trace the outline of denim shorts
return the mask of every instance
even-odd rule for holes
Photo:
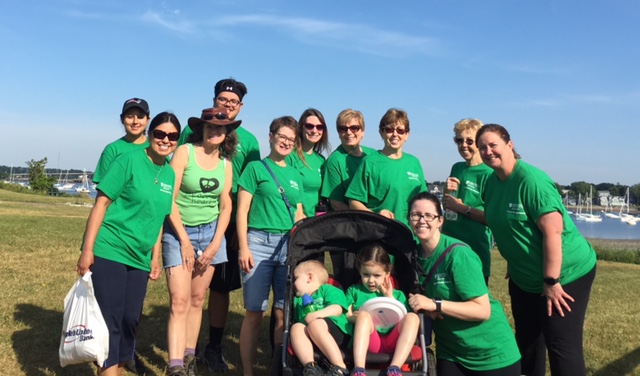
[[[254,265],[249,273],[242,272],[244,305],[245,309],[249,311],[263,312],[268,309],[268,304],[270,289],[273,289],[274,297],[274,307],[281,309],[284,307],[284,296],[286,287],[287,271],[286,266],[288,234],[273,234],[258,230],[250,229],[247,235],[248,245],[253,257]]]
[[[168,220],[164,224],[162,239],[162,256],[164,268],[172,267],[182,265],[183,261],[180,249],[180,242]],[[217,225],[217,220],[210,223],[196,226],[184,226],[193,247],[196,259],[198,258],[197,251],[203,252],[210,243],[214,236]],[[222,241],[219,249],[210,264],[215,265],[227,262],[226,241],[223,236]]]

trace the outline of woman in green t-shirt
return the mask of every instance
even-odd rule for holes
[[[321,153],[329,149],[328,134],[325,120],[321,112],[313,108],[309,108],[303,112],[299,119],[298,141],[294,151],[289,154],[286,159],[287,164],[292,166],[299,171],[303,182],[304,188],[302,200],[303,210],[306,217],[310,217],[316,215],[316,208],[320,202],[320,192],[326,159]]]
[[[442,201],[445,212],[445,219],[442,229],[442,233],[461,240],[468,244],[479,256],[483,265],[483,272],[487,285],[489,280],[491,263],[492,235],[486,224],[484,213],[484,202],[482,197],[488,177],[493,171],[483,163],[475,143],[476,132],[484,125],[480,120],[470,118],[461,120],[454,125],[454,142],[460,155],[465,161],[453,164],[447,182]]]
[[[409,305],[416,312],[424,309],[432,320],[432,327],[435,334],[437,361],[437,374],[441,376],[520,376],[520,356],[513,333],[500,303],[492,298],[484,281],[481,260],[466,244],[439,232],[443,222],[443,214],[440,202],[436,196],[428,192],[421,192],[412,199],[409,206],[409,224],[420,243],[418,247],[418,262],[424,273],[420,273],[420,281],[424,294],[409,295]]]
[[[95,295],[109,330],[109,357],[99,366],[99,375],[113,375],[121,373],[125,363],[132,359],[135,349],[135,338],[136,328],[142,310],[148,279],[156,280],[160,273],[160,239],[162,224],[171,211],[175,177],[174,171],[167,162],[167,157],[175,150],[181,127],[177,118],[171,113],[163,112],[154,117],[149,126],[149,146],[145,149],[133,150],[120,156],[112,165],[97,187],[98,193],[87,222],[82,249],[76,270],[80,276],[91,270]]]
[[[120,119],[125,131],[125,135],[117,140],[107,145],[102,152],[93,176],[93,182],[98,184],[116,158],[126,152],[137,148],[143,149],[149,146],[147,138],[145,134],[150,118],[149,114],[150,112],[148,104],[144,99],[136,98],[131,98],[124,102],[121,114]]]
[[[407,202],[416,194],[427,189],[423,171],[420,161],[413,155],[403,152],[403,145],[408,140],[410,132],[410,124],[406,111],[391,108],[382,117],[379,124],[379,133],[384,143],[383,149],[373,153],[364,158],[354,176],[345,195],[349,202],[350,209],[372,211],[391,219],[395,219],[406,224]]]
[[[523,356],[522,365],[523,373],[529,375],[544,375],[546,366],[545,345],[549,354],[549,362],[552,375],[586,375],[583,352],[583,325],[590,293],[596,270],[596,254],[592,247],[580,234],[568,214],[553,180],[543,171],[520,160],[506,129],[499,124],[487,124],[478,131],[476,140],[482,159],[494,172],[488,179],[484,195],[486,220],[495,238],[499,251],[508,263],[509,289],[518,345]]]
[[[303,185],[299,172],[286,163],[286,158],[292,151],[297,141],[298,125],[295,119],[289,115],[272,120],[269,130],[270,153],[265,159],[249,163],[239,179],[238,200],[236,220],[239,248],[239,263],[243,276],[243,294],[246,313],[240,330],[240,354],[245,375],[252,375],[256,357],[260,324],[269,304],[269,293],[272,288],[274,295],[273,303],[275,320],[274,335],[274,369],[277,373],[282,348],[284,316],[283,312],[287,273],[286,263],[288,234],[294,223],[304,217],[301,200]]]

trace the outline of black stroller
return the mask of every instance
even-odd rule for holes
[[[407,295],[418,290],[418,276],[415,266],[415,243],[411,231],[401,223],[370,212],[356,211],[340,211],[306,219],[296,225],[292,231],[288,246],[287,269],[288,273],[284,307],[284,349],[282,358],[284,375],[301,375],[303,366],[296,357],[287,351],[290,342],[289,331],[293,321],[293,299],[295,295],[293,283],[293,271],[298,263],[316,257],[319,253],[332,252],[332,258],[338,257],[342,259],[344,267],[340,275],[333,275],[334,279],[345,289],[349,286],[359,281],[359,273],[355,266],[356,254],[365,243],[378,242],[384,246],[395,259],[394,271],[393,275],[398,283],[400,289]],[[430,324],[426,336],[423,314],[418,335],[419,345],[415,345],[406,362],[411,371],[402,371],[406,375],[435,376],[435,359],[431,349],[427,347],[431,342]],[[367,358],[367,369],[368,375],[382,374],[384,367],[390,363],[392,355],[368,353]],[[347,350],[342,352],[346,363],[351,369],[353,358],[351,351]],[[324,355],[315,353],[316,361],[321,364]]]

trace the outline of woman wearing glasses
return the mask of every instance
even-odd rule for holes
[[[356,173],[345,195],[349,200],[350,209],[372,211],[391,219],[395,219],[407,224],[407,202],[419,192],[427,190],[424,174],[420,161],[414,156],[402,151],[402,147],[409,137],[410,125],[407,113],[402,110],[391,108],[384,115],[380,121],[379,128],[379,133],[384,142],[383,148],[365,158]]]
[[[410,227],[419,241],[418,251],[418,263],[421,268],[420,276],[421,294],[410,295],[408,302],[413,311],[417,312],[423,309],[431,317],[437,351],[437,375],[444,376],[520,376],[520,354],[511,328],[500,303],[492,298],[484,281],[481,262],[476,253],[465,244],[440,232],[443,221],[443,212],[438,198],[433,194],[426,192],[420,192],[410,201],[408,218]]]
[[[195,375],[195,352],[202,319],[202,308],[215,268],[228,260],[224,234],[231,217],[231,190],[233,173],[231,160],[235,153],[238,140],[235,131],[242,121],[230,121],[224,108],[210,108],[202,111],[202,116],[189,118],[189,126],[193,132],[185,144],[177,148],[171,161],[176,177],[176,187],[172,212],[165,224],[162,239],[162,255],[170,298],[170,312],[167,335],[168,340],[169,368],[167,375]]]
[[[345,195],[355,172],[366,155],[371,154],[374,150],[365,146],[360,145],[362,139],[364,135],[365,127],[364,117],[361,112],[351,109],[345,109],[338,114],[336,121],[336,127],[341,144],[328,158],[325,169],[325,174],[321,191],[321,197],[328,198],[332,210],[349,210],[349,202]]]
[[[451,168],[442,202],[445,209],[445,221],[442,228],[443,233],[467,243],[480,258],[483,265],[483,274],[488,285],[491,262],[492,236],[486,224],[483,195],[487,179],[493,171],[483,163],[475,143],[476,134],[483,124],[479,119],[462,119],[454,125],[454,139],[458,152],[465,161],[456,163]]]
[[[304,217],[302,206],[303,183],[299,171],[286,163],[286,158],[292,151],[297,143],[298,125],[294,117],[286,116],[272,120],[269,134],[270,154],[262,160],[250,162],[239,179],[238,200],[236,219],[239,247],[239,263],[243,276],[243,294],[246,313],[240,330],[240,353],[245,376],[252,375],[256,357],[260,324],[268,307],[270,288],[274,294],[273,300],[275,321],[274,336],[275,349],[274,354],[274,370],[278,369],[282,352],[283,334],[283,311],[287,272],[286,263],[288,234],[294,223]]]
[[[303,182],[304,188],[302,199],[303,210],[305,217],[310,217],[315,215],[317,207],[320,201],[320,192],[326,159],[321,153],[329,148],[328,135],[325,120],[321,112],[316,109],[310,108],[302,113],[298,122],[299,126],[298,139],[295,150],[288,155],[286,159],[287,164],[293,167],[299,171]]]
[[[181,127],[177,118],[171,113],[163,112],[154,117],[149,126],[149,146],[145,149],[137,149],[124,154],[114,161],[99,183],[97,196],[87,222],[82,248],[76,270],[79,275],[92,271],[95,295],[109,330],[109,356],[99,367],[99,375],[120,375],[125,363],[131,360],[135,350],[135,332],[143,305],[148,279],[156,280],[160,273],[160,237],[163,221],[171,213],[175,174],[165,159],[175,150]]]

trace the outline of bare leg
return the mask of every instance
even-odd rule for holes
[[[307,331],[315,344],[326,357],[332,365],[336,365],[342,368],[346,368],[340,349],[334,338],[330,334],[326,321],[318,319],[319,320],[314,320],[307,326]],[[313,359],[313,348],[311,354],[311,362]]]
[[[252,376],[257,352],[258,338],[260,325],[264,315],[264,312],[256,311],[246,311],[245,317],[243,320],[240,333],[240,352],[243,369],[243,376]]]
[[[121,363],[105,368],[100,367],[98,371],[98,375],[101,376],[121,376],[123,372],[124,367],[124,363]]]
[[[168,322],[167,339],[169,360],[176,359],[183,359],[185,350],[187,335],[187,322],[191,300],[191,289],[192,273],[181,265],[165,269],[170,297],[170,313]]]
[[[211,264],[206,270],[197,270],[197,272],[193,274],[191,281],[191,294],[190,305],[187,317],[186,338],[186,348],[196,349],[200,331],[202,318],[202,309],[208,288],[215,269]]]
[[[409,312],[398,325],[398,327],[400,334],[396,346],[396,348],[390,365],[401,367],[405,362],[409,354],[411,349],[415,343],[419,326],[419,318],[417,314]]]
[[[357,314],[353,338],[354,367],[360,367],[364,368],[366,363],[366,355],[369,345],[369,338],[373,330],[375,330],[372,319],[369,313],[361,311]]]
[[[292,347],[297,357],[302,365],[305,365],[310,362],[314,362],[314,357],[313,344],[310,339],[307,331],[307,327],[301,323],[296,323],[290,328],[291,341]]]

